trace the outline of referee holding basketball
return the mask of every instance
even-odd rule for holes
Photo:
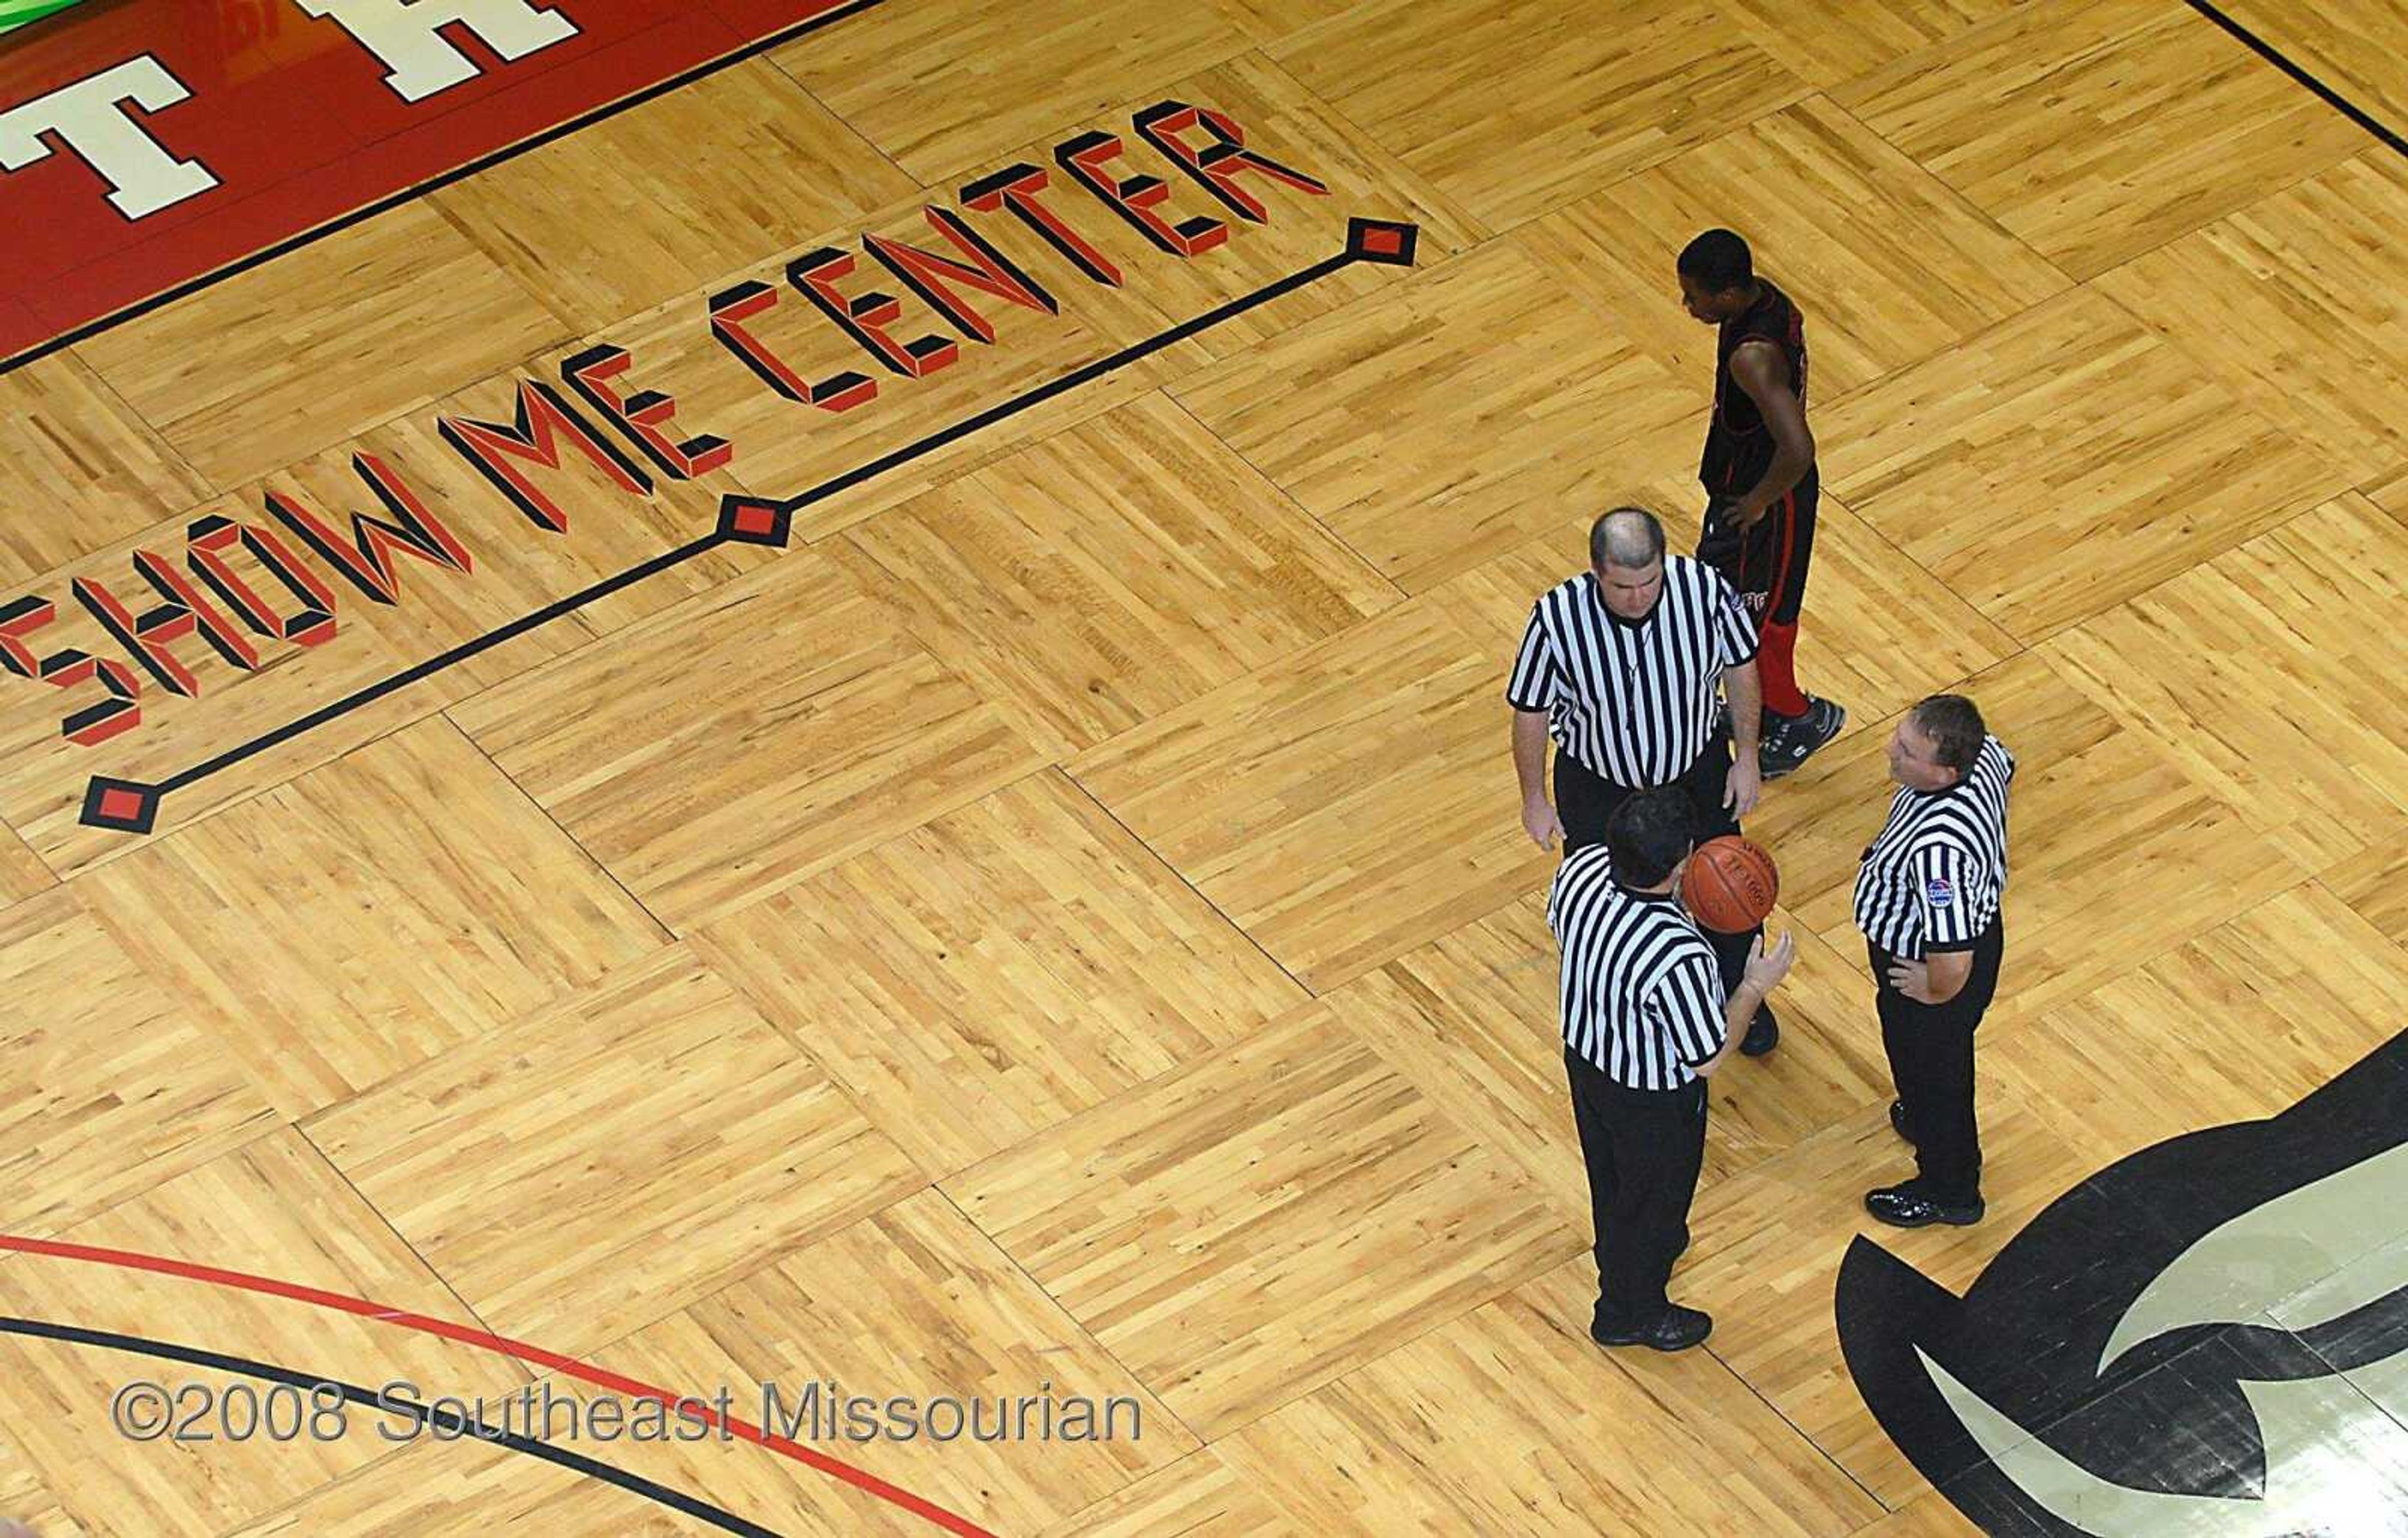
[[[1613,809],[1641,790],[1672,786],[1687,796],[1698,839],[1735,833],[1759,797],[1756,633],[1727,581],[1696,559],[1667,555],[1662,524],[1644,509],[1620,506],[1598,518],[1589,535],[1590,570],[1541,594],[1534,606],[1506,692],[1514,711],[1512,747],[1526,833],[1544,848],[1562,839],[1567,857],[1601,840]],[[1752,947],[1763,933],[1760,926],[1741,933],[1709,933],[1725,991],[1737,989]],[[1749,1057],[1770,1052],[1778,1041],[1778,1023],[1769,1006],[1758,1005],[1740,1048]],[[1545,746],[1555,740],[1555,801],[1547,798]],[[1728,725],[1718,722],[1718,691],[1728,702]]]
[[[1605,845],[1586,845],[1565,856],[1551,890],[1547,918],[1560,944],[1561,1020],[1573,1109],[1590,1186],[1600,1290],[1589,1332],[1598,1344],[1681,1350],[1704,1341],[1713,1325],[1707,1314],[1670,1303],[1665,1285],[1688,1239],[1687,1218],[1702,1160],[1708,1107],[1704,1080],[1727,1061],[1743,1028],[1790,967],[1795,945],[1786,935],[1770,955],[1755,943],[1737,987],[1725,990],[1713,949],[1673,894],[1694,846],[1692,808],[1680,791],[1663,787],[1628,795],[1607,820]]]
[[[1873,1217],[1899,1227],[1974,1223],[1985,1210],[1979,1192],[1981,1158],[1974,1105],[1973,1036],[1997,989],[2003,950],[2002,894],[2006,878],[2006,819],[2014,759],[1988,732],[1975,704],[1960,695],[1927,697],[1899,719],[1887,748],[1890,776],[1898,785],[1885,825],[1863,854],[1854,893],[1856,923],[1865,935],[1877,989],[1876,1006],[1899,1098],[1889,1108],[1893,1127],[1915,1146],[1919,1172],[1912,1181],[1870,1192],[1864,1202]]]

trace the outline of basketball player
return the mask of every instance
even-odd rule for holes
[[[1677,265],[1684,305],[1693,318],[1719,328],[1714,399],[1699,471],[1709,504],[1698,554],[1730,581],[1758,628],[1763,711],[1758,766],[1768,780],[1790,773],[1842,730],[1847,712],[1833,702],[1803,693],[1795,678],[1795,647],[1814,530],[1819,489],[1814,446],[1805,417],[1808,363],[1801,314],[1783,291],[1755,273],[1750,249],[1739,235],[1716,228],[1697,236],[1680,254]]]

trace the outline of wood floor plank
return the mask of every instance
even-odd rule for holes
[[[2338,466],[2358,485],[2408,468],[2408,432],[2382,404],[2408,383],[2408,325],[2391,305],[2366,303],[2391,280],[2385,254],[2408,238],[2408,165],[2386,149],[2373,149],[2104,275],[2099,287],[2229,389],[2237,398]]]
[[[1571,26],[1559,7],[1533,0],[1370,0],[1288,36],[1270,49],[1273,57],[1498,231],[1505,230],[1805,95],[1807,86],[1699,0],[1638,0]]]
[[[457,707],[460,724],[525,791],[669,927],[681,933],[1025,776],[1043,762],[996,711],[880,615],[832,561],[803,551],[712,591]]]
[[[1842,1531],[1878,1514],[1880,1506],[1711,1353],[1605,1353],[1585,1338],[1596,1293],[1593,1264],[1584,1257],[1561,1266],[1232,1435],[1222,1455],[1313,1532],[1367,1534],[1411,1531],[1574,1534],[1661,1529],[1803,1535]]]
[[[1984,1064],[2065,1142],[2102,1168],[2137,1150],[2200,1127],[2261,1118],[2285,1111],[2395,1035],[2408,1014],[2407,954],[2321,886],[2310,883],[2285,892],[2002,1038]]]
[[[57,1497],[50,1493],[23,1453],[15,1445],[13,1435],[6,1426],[0,1426],[0,1508],[14,1515],[37,1535],[47,1534],[51,1538],[86,1538],[87,1529],[70,1519]]]
[[[36,895],[56,885],[58,878],[13,830],[0,823],[0,905],[12,904]]]
[[[1983,1531],[1937,1490],[1912,1501],[1859,1530],[1854,1538],[1979,1538]]]
[[[999,1532],[1031,1533],[1182,1460],[1200,1445],[1155,1396],[939,1193],[924,1190],[780,1259],[688,1308],[596,1353],[597,1365],[651,1382],[735,1386],[756,1402],[739,1411],[900,1488]],[[624,1463],[671,1488],[713,1490],[734,1510],[777,1519],[781,1534],[906,1534],[929,1531],[929,1520],[819,1471],[736,1441],[631,1445]],[[864,1442],[845,1430],[856,1398],[882,1434]],[[974,1403],[985,1435],[951,1431],[952,1403],[967,1417]],[[889,1402],[910,1401],[917,1434],[886,1434],[904,1423]],[[1070,1428],[1081,1414],[1095,1417],[1083,1435]]]
[[[1010,9],[888,7],[829,32],[801,37],[770,52],[770,59],[924,185],[935,185],[1060,124],[1138,98],[1246,50],[1251,39],[1212,4],[1166,9],[1139,0],[1025,0]]]
[[[0,1047],[15,1066],[0,1096],[0,1232],[45,1237],[261,1136],[279,1125],[276,1114],[236,1060],[178,997],[143,974],[72,891],[60,889],[0,911],[0,995],[19,1002],[0,1017]],[[68,1016],[26,1002],[72,998],[78,1007]]]
[[[576,1533],[623,1531],[683,1535],[687,1525],[665,1515],[628,1528],[634,1498],[610,1484],[470,1437],[452,1442],[415,1441],[370,1466],[319,1488],[282,1509],[229,1531],[228,1538],[377,1538],[440,1522]]]
[[[1841,0],[1810,8],[1787,5],[1779,0],[1717,0],[1717,5],[1745,35],[1794,74],[1821,89],[1838,86],[1873,69],[1928,50],[1983,21],[2008,11],[2024,0]]]
[[[2393,679],[2408,667],[2408,648],[2392,630],[2362,621],[2392,591],[2391,574],[2408,555],[2408,532],[2358,497],[2347,495],[2049,640],[2040,652],[2060,675],[2118,719],[2148,724],[2134,734],[2237,810],[2244,821],[2303,869],[2320,872],[2366,849],[2408,837],[2408,725],[2399,720]]]
[[[1071,761],[1071,776],[1307,987],[1322,992],[1543,884],[1551,861],[1521,833],[1504,771],[1508,748],[1502,689],[1509,640],[1470,629],[1433,602],[1405,605],[1282,664],[1222,688]]]
[[[1146,1538],[1154,1533],[1173,1532],[1188,1538],[1300,1538],[1311,1530],[1293,1526],[1247,1476],[1235,1471],[1218,1452],[1209,1446],[1045,1531],[1041,1538]]]
[[[2408,947],[2408,838],[2398,838],[2372,846],[2323,874],[2322,881],[2328,888],[2394,943]]]
[[[2296,442],[2104,296],[2086,288],[2042,304],[1940,356],[1890,376],[1820,410],[1815,424],[1826,484],[1851,508],[2002,629],[2028,643],[2128,598],[2347,489],[2347,474]]]
[[[446,721],[417,726],[95,872],[76,886],[114,936],[172,998],[189,1001],[278,1111],[294,1118],[346,1099],[399,1071],[511,1020],[663,945],[664,932]]]
[[[2144,0],[2037,0],[1843,86],[1834,97],[1900,150],[1927,166],[2076,278],[2087,279],[2262,197],[2266,191],[2326,169],[2364,148],[2363,133],[2195,13]]]
[[[1224,1052],[1064,1124],[945,1182],[942,1189],[989,1235],[1199,1435],[1213,1440],[1561,1260],[1580,1245],[1510,1162],[1473,1141],[1337,1021],[1327,1005],[1315,1005]]]
[[[482,250],[536,292],[572,334],[593,333],[814,234],[917,191],[917,185],[782,72],[765,60],[752,58],[436,192],[429,197]]]
[[[1246,1035],[1305,1000],[1304,991],[1096,805],[1057,773],[1043,772],[701,929],[696,947],[935,1178],[950,1175]]]
[[[2385,0],[2332,0],[2309,7],[2286,6],[2276,0],[2233,0],[2217,7],[2272,48],[2397,132],[2408,119],[2408,86],[2386,64],[2408,50],[2408,17]]]
[[[1007,714],[1029,743],[1064,759],[1254,669],[1269,665],[1394,605],[1398,591],[1178,406],[1154,394],[1002,459],[849,531],[834,552],[858,585],[906,632]]]
[[[608,1343],[925,1185],[898,1147],[872,1128],[811,1063],[683,947],[657,953],[551,1011],[456,1047],[303,1124],[328,1159],[497,1332],[572,1353]]]
[[[9,513],[0,523],[0,581],[26,581],[199,502],[212,490],[153,427],[121,401],[72,350],[31,363],[0,377],[0,503]]]
[[[1509,245],[1492,245],[1186,380],[1171,391],[1182,404],[1393,580],[1417,592],[1577,518],[1636,496],[1678,497],[1693,481],[1712,379],[1702,373],[1678,377],[1631,344],[1612,335],[1533,260]]]

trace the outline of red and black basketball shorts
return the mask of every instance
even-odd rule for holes
[[[1765,625],[1797,625],[1811,561],[1820,479],[1812,470],[1799,484],[1770,506],[1764,517],[1744,531],[1720,526],[1722,502],[1710,506],[1698,555],[1729,580],[1760,631]]]

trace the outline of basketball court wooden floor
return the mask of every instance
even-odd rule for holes
[[[441,34],[394,0],[95,0],[0,39],[0,1512],[64,1534],[1842,1534],[2407,1532],[2401,1018],[2408,1014],[2408,7],[2243,0],[2218,20],[2179,0],[1098,0],[466,4]],[[1779,1053],[1716,1078],[1709,1163],[1676,1295],[1718,1316],[1704,1351],[1606,1355],[1585,1341],[1587,1211],[1556,1051],[1542,853],[1518,831],[1500,684],[1531,596],[1575,568],[1593,512],[1638,497],[1691,537],[1713,340],[1675,302],[1672,252],[1708,225],[1738,227],[1809,312],[1826,495],[1800,670],[1852,727],[1759,813],[1801,948]],[[1846,892],[1881,806],[1886,723],[1936,690],[1971,691],[2020,756],[2006,989],[1982,1036],[1988,1219],[1975,1229],[1869,1233],[1858,1196],[1905,1170]]]

